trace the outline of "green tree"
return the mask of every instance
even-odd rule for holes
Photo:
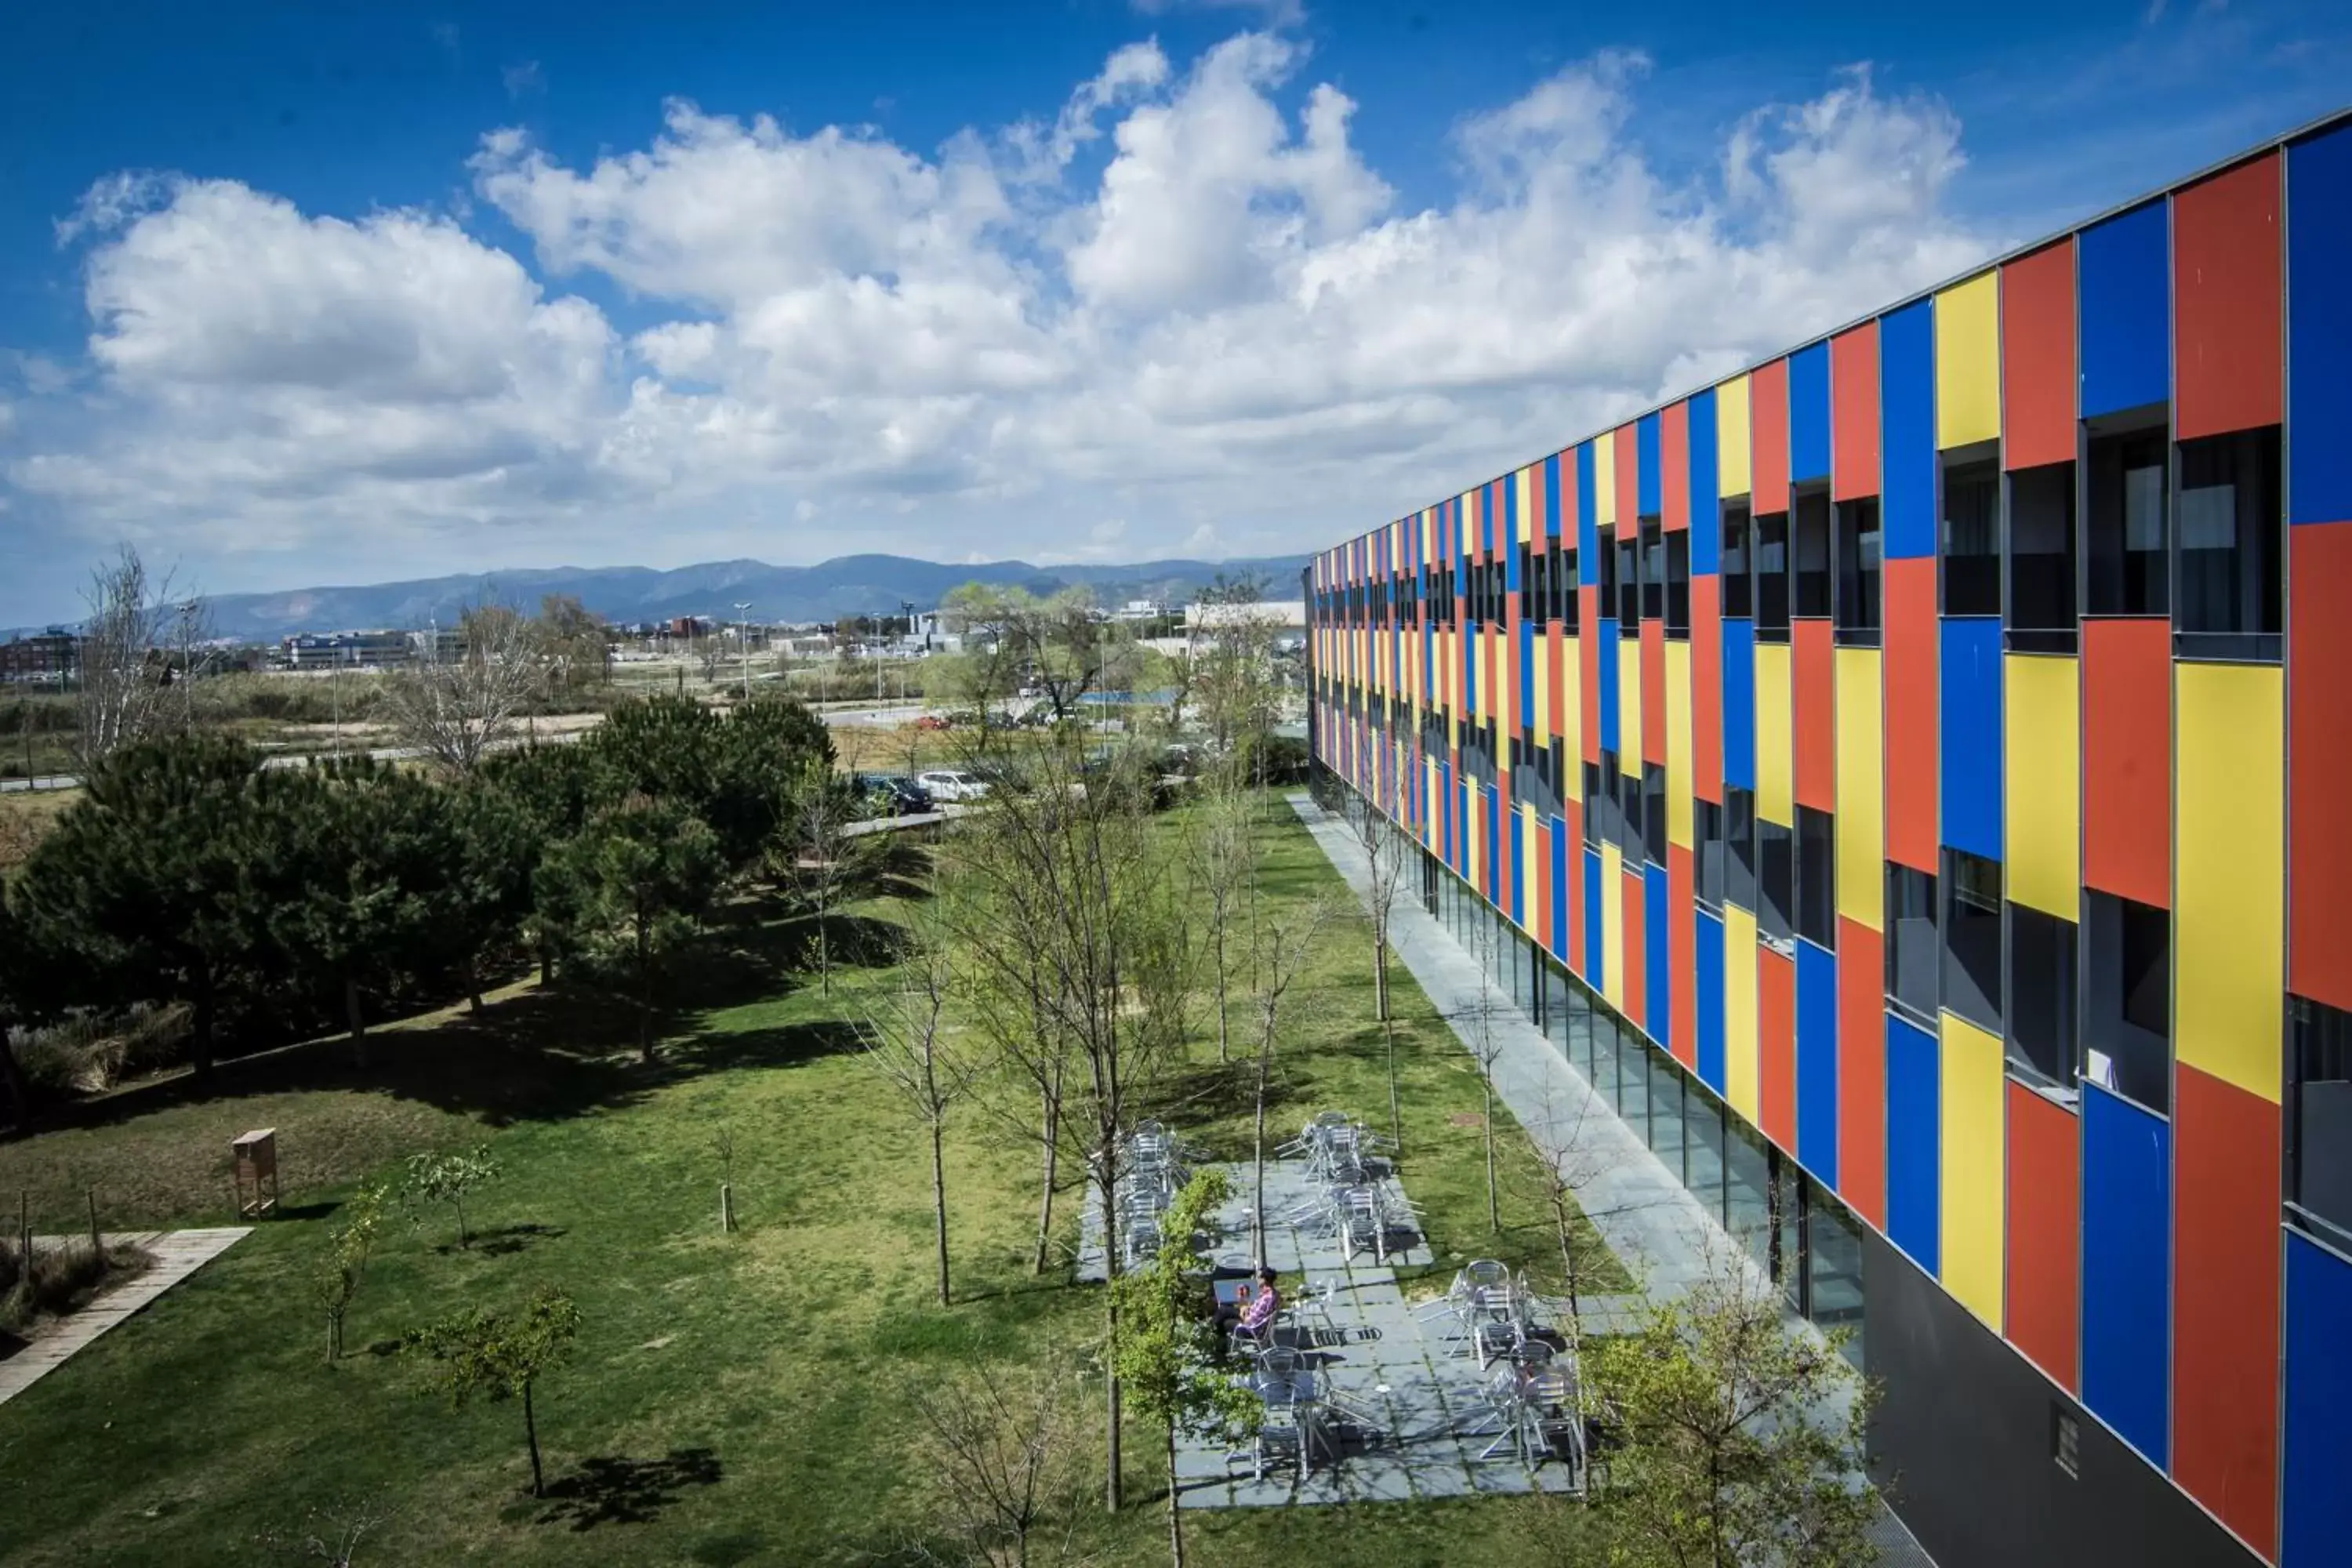
[[[391,1194],[382,1184],[363,1184],[344,1205],[338,1223],[328,1234],[326,1250],[314,1266],[312,1290],[327,1319],[327,1361],[332,1365],[343,1354],[343,1331],[348,1312],[361,1285],[386,1213]]]
[[[567,901],[572,889],[551,869],[557,852],[582,831],[598,804],[599,772],[588,752],[579,745],[536,746],[491,757],[483,769],[488,790],[517,816],[525,860],[520,869],[521,931],[538,957],[542,984],[552,979],[556,960],[573,948],[579,911]]]
[[[1213,1215],[1230,1195],[1230,1182],[1223,1169],[1210,1167],[1194,1174],[1162,1215],[1162,1244],[1149,1263],[1111,1281],[1122,1329],[1113,1349],[1114,1369],[1133,1411],[1161,1426],[1170,1480],[1168,1501],[1169,1540],[1174,1568],[1184,1564],[1184,1543],[1177,1494],[1176,1447],[1181,1433],[1223,1439],[1249,1431],[1256,1414],[1254,1399],[1218,1365],[1213,1327],[1200,1316],[1198,1237],[1210,1232]]]
[[[830,995],[831,972],[830,919],[843,903],[874,883],[889,852],[888,835],[851,833],[861,816],[856,795],[823,758],[810,757],[804,763],[793,785],[791,816],[783,826],[782,862],[785,881],[814,921],[821,994]]]
[[[68,1001],[109,1007],[140,995],[185,1000],[192,1008],[192,1056],[199,1079],[210,1077],[223,991],[253,964],[264,942],[262,922],[248,895],[247,868],[256,846],[252,796],[258,759],[242,742],[195,733],[128,746],[110,755],[89,774],[85,798],[69,807],[28,859],[11,897],[29,937],[62,968],[55,979]]]
[[[448,1397],[454,1409],[462,1410],[478,1394],[495,1403],[520,1398],[523,1409],[534,1496],[544,1495],[543,1472],[532,1397],[537,1380],[569,1360],[582,1322],[575,1302],[560,1288],[542,1284],[519,1310],[500,1312],[477,1308],[410,1332],[404,1344],[411,1353],[431,1358],[428,1386]]]
[[[964,1046],[949,1016],[951,997],[960,985],[952,946],[927,915],[915,915],[900,961],[887,983],[865,1000],[862,1037],[866,1063],[895,1094],[904,1113],[928,1134],[931,1167],[938,1299],[943,1307],[951,1301],[943,1131],[953,1110],[976,1086],[987,1062]]]
[[[661,973],[668,955],[694,931],[698,918],[714,898],[726,868],[716,836],[701,819],[674,802],[639,795],[599,812],[552,856],[545,869],[556,904],[571,912],[580,936],[599,954],[627,968],[639,1013],[639,1048],[646,1062],[653,1060],[655,1016]]]
[[[19,1124],[29,1124],[34,1108],[31,1085],[14,1051],[12,1030],[30,1021],[35,1007],[32,1000],[37,961],[27,935],[8,907],[4,889],[0,889],[0,1109]]]
[[[469,1196],[498,1176],[500,1167],[487,1143],[466,1152],[444,1154],[423,1151],[411,1156],[406,1163],[402,1193],[404,1202],[412,1207],[426,1204],[449,1204],[456,1215],[460,1247],[470,1246],[464,1205]]]
[[[1621,1446],[1611,1458],[1601,1518],[1611,1563],[1628,1568],[1857,1568],[1878,1560],[1865,1532],[1876,1506],[1861,1479],[1870,1391],[1852,1373],[1834,1344],[1785,1327],[1778,1298],[1733,1277],[1704,1280],[1681,1300],[1654,1307],[1638,1333],[1597,1342],[1596,1383],[1620,1427]]]
[[[610,680],[610,631],[600,619],[585,609],[577,596],[563,595],[544,595],[535,626],[540,646],[556,688],[568,691],[593,681]]]

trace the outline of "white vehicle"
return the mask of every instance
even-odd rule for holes
[[[937,802],[968,802],[984,798],[990,791],[987,783],[967,772],[960,770],[937,770],[919,773],[915,782]]]

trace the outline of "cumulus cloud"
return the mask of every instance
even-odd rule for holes
[[[1630,132],[1648,68],[1638,54],[1601,53],[1461,120],[1444,151],[1458,177],[1448,200],[1407,211],[1352,137],[1359,104],[1311,74],[1305,46],[1272,32],[1243,32],[1179,67],[1152,41],[1118,50],[1049,116],[967,132],[927,152],[846,125],[803,130],[673,101],[650,144],[573,164],[511,128],[486,133],[470,165],[474,194],[524,237],[520,257],[434,213],[316,216],[237,183],[113,176],[58,231],[81,251],[90,336],[73,421],[18,419],[5,481],[89,529],[171,528],[217,551],[326,548],[361,517],[451,567],[479,552],[488,524],[613,560],[708,540],[783,559],[884,544],[947,557],[1298,549],[1396,514],[1972,262],[1994,244],[1948,216],[1945,194],[1963,163],[1958,122],[1938,101],[1885,94],[1864,68],[1840,73],[1810,102],[1757,105],[1698,166],[1660,167]],[[592,280],[631,297],[634,331],[625,338],[578,291]]]

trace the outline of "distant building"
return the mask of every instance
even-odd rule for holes
[[[293,635],[282,640],[284,662],[292,668],[316,668],[335,666],[394,666],[407,664],[417,650],[409,632],[389,629],[373,629]]]
[[[79,638],[63,627],[49,627],[46,632],[31,637],[18,637],[0,645],[0,682],[58,684],[77,664]]]

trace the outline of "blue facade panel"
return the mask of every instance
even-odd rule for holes
[[[2347,283],[2347,268],[2352,268],[2352,124],[2292,147],[2287,153],[2287,416],[2290,428],[2306,435],[2287,444],[2289,521],[2297,523],[2352,521],[2352,443],[2342,437],[2352,425],[2352,289]],[[2336,433],[2314,439],[2309,432]]]
[[[1882,510],[1884,549],[1887,559],[1925,559],[1936,555],[1937,530],[1934,348],[1932,302],[1923,300],[1880,318]]]
[[[2341,1562],[2352,1537],[2352,1265],[2292,1231],[2286,1237],[2284,1323],[2284,1513],[2280,1543],[2282,1568],[2307,1568]]]
[[[1723,919],[1702,909],[1697,911],[1695,950],[1696,1055],[1698,1077],[1720,1097],[1726,1093],[1725,998],[1725,939]]]
[[[1668,877],[1665,868],[1651,862],[1644,867],[1643,921],[1644,925],[1645,1018],[1643,1023],[1650,1037],[1663,1046],[1670,1040],[1671,1002]]]
[[[1637,510],[1641,517],[1658,516],[1662,511],[1661,430],[1659,414],[1652,413],[1638,419],[1636,426],[1637,481]],[[1621,529],[1626,521],[1620,519]]]
[[[1940,1257],[1940,1057],[1938,1041],[1926,1031],[1890,1015],[1886,1022],[1887,1163],[1886,1225],[1888,1237],[1930,1275],[1937,1273]]]
[[[1601,750],[1622,753],[1620,740],[1621,696],[1619,659],[1621,638],[1616,617],[1604,616],[1600,620],[1597,648],[1600,708],[1600,742]]]
[[[1583,975],[1589,984],[1598,990],[1605,971],[1602,927],[1602,864],[1597,848],[1587,848],[1584,853],[1585,946]]]
[[[1528,716],[1535,712],[1536,626],[1532,621],[1523,620],[1518,628],[1518,702],[1512,723],[1505,727],[1505,733],[1524,735],[1528,731]]]
[[[1525,879],[1519,875],[1519,869],[1525,863],[1525,817],[1515,808],[1508,816],[1509,858],[1504,868],[1503,881],[1508,888],[1507,909],[1510,919],[1524,929],[1528,923],[1524,906]]]
[[[1542,475],[1544,496],[1541,515],[1544,537],[1549,541],[1561,538],[1564,525],[1560,502],[1561,494],[1562,467],[1560,454],[1555,453],[1543,459]]]
[[[1720,573],[1720,472],[1715,391],[1711,388],[1694,395],[1688,401],[1688,482],[1690,514],[1690,569],[1695,577]]]
[[[1948,618],[1941,621],[1939,732],[1941,841],[1947,846],[1998,861],[2003,858],[2003,816],[2002,626],[1990,618]]]
[[[1722,621],[1720,643],[1722,664],[1723,776],[1727,784],[1753,791],[1757,786],[1754,622],[1742,616]]]
[[[2171,286],[2167,202],[2160,199],[2082,231],[2077,244],[2081,393],[2080,413],[2085,418],[2162,402],[2169,398]]]
[[[1801,939],[1797,944],[1795,982],[1797,1152],[1800,1163],[1833,1190],[1839,1182],[1837,1024],[1838,1020],[1836,956],[1829,951]]]
[[[2168,1462],[2170,1270],[2170,1131],[2168,1122],[2088,1083],[2083,1089],[2082,1227],[2082,1395],[2084,1405],[2161,1469]]]
[[[1799,483],[1828,478],[1831,472],[1832,416],[1829,344],[1822,341],[1789,356],[1789,382],[1791,481]]]

